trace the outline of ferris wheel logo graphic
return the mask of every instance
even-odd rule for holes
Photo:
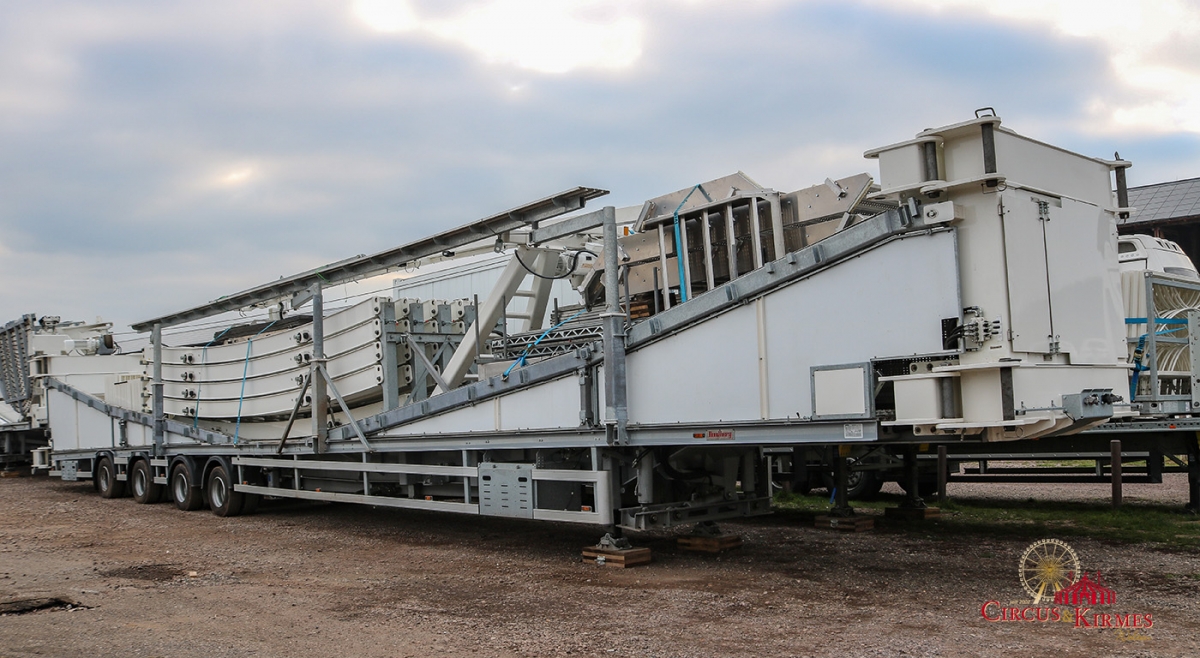
[[[1023,587],[1031,596],[1035,605],[1039,604],[1043,599],[1053,601],[1058,592],[1074,585],[1080,580],[1081,574],[1079,559],[1074,550],[1066,543],[1057,539],[1044,539],[1033,543],[1024,551],[1019,564],[1019,576]]]

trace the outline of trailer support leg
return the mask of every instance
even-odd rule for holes
[[[1200,434],[1188,443],[1188,468],[1189,490],[1189,502],[1187,506],[1188,510],[1195,514],[1200,513]]]
[[[834,506],[830,511],[830,517],[846,517],[854,515],[854,511],[848,502],[847,490],[848,486],[849,466],[848,459],[840,454],[840,450],[835,447],[833,460],[835,485],[834,498]]]
[[[949,476],[949,471],[947,455],[947,449],[945,445],[939,445],[937,451],[938,484],[937,499],[939,504],[944,503],[947,497],[947,487]]]
[[[917,449],[915,445],[909,445],[904,448],[904,469],[906,497],[899,507],[907,509],[922,509],[926,506],[918,491],[919,487],[919,471],[917,459]]]

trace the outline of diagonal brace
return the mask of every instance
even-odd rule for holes
[[[305,393],[308,391],[310,380],[309,375],[305,374],[303,380],[302,387],[296,399],[296,402],[290,415],[282,436],[281,441],[276,451],[276,454],[281,454],[295,421],[300,408],[302,405]]]
[[[328,374],[324,363],[318,363],[317,368],[328,385],[329,391],[333,394],[341,409],[345,413],[359,440],[370,453],[374,451],[358,424],[351,414],[348,406],[340,394],[330,375]]]

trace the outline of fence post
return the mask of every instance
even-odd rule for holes
[[[1112,440],[1110,444],[1111,452],[1111,458],[1110,471],[1112,487],[1112,506],[1116,508],[1120,507],[1122,500],[1122,483],[1121,444],[1120,440]]]

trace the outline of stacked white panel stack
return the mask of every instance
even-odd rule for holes
[[[283,331],[271,332],[226,343],[205,346],[163,347],[164,412],[169,415],[219,420],[238,419],[267,419],[287,416],[293,408],[313,358],[311,323]],[[324,349],[327,369],[338,390],[351,406],[373,402],[382,397],[383,369],[383,308],[393,302],[385,298],[372,298],[324,318]],[[148,371],[153,360],[153,348],[147,348],[144,355]]]

